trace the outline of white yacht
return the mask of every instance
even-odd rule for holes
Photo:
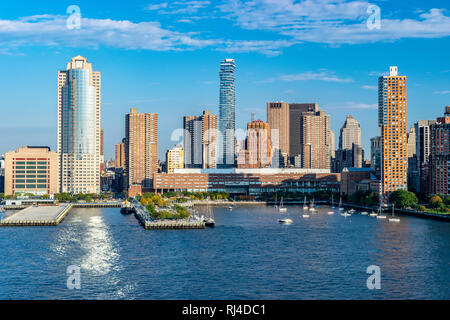
[[[280,224],[292,224],[293,222],[291,219],[287,218],[285,219],[279,219],[278,222]]]

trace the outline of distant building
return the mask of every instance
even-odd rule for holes
[[[341,186],[340,191],[342,195],[351,195],[358,191],[372,191],[379,194],[380,182],[375,175],[375,171],[371,168],[345,168],[341,174]]]
[[[330,117],[322,111],[316,112],[303,112],[301,115],[300,127],[301,135],[300,134],[301,140],[300,141],[301,149],[302,167],[306,169],[330,169],[331,156],[330,155],[330,146],[331,142],[330,133]]]
[[[371,166],[375,171],[377,176],[379,177],[381,172],[381,138],[382,137],[378,136],[370,139],[371,145],[371,159],[370,157]]]
[[[390,67],[390,76],[379,76],[379,125],[381,129],[381,193],[383,202],[387,203],[391,193],[397,190],[407,190],[407,167],[408,163],[407,154],[407,76],[399,76],[397,67]]]
[[[319,112],[318,104],[314,103],[290,103],[288,107],[289,107],[289,141],[288,139],[289,148],[287,152],[290,159],[295,159],[295,156],[303,154],[301,143],[303,140],[303,136],[304,132],[301,130],[302,120],[302,114],[306,112],[310,112],[315,113]],[[330,138],[330,147],[331,145],[331,136]]]
[[[222,139],[222,143],[220,147],[220,155],[219,164],[223,167],[230,167],[234,166],[235,160],[235,86],[234,84],[235,80],[234,73],[236,68],[234,59],[224,59],[220,64],[220,70],[219,74],[220,80],[219,118],[219,129]]]
[[[430,126],[430,142],[429,169],[429,184],[428,193],[433,194],[450,195],[450,173],[449,169],[450,165],[450,106],[446,106],[444,117],[438,118],[435,123]]]
[[[289,130],[290,126],[289,104],[283,102],[267,102],[267,120],[268,124],[271,129],[272,138],[273,146],[278,152],[287,156],[289,154],[290,142],[289,144],[290,134]]]
[[[122,142],[115,144],[115,168],[125,168],[125,141],[127,140],[123,139]]]
[[[408,185],[408,189],[414,192],[418,192],[420,191],[417,187],[419,184],[419,173],[417,160],[416,147],[416,135],[415,128],[413,125],[407,135],[407,150],[408,166],[407,173]]]
[[[153,189],[153,175],[158,172],[158,114],[152,113],[138,113],[136,108],[132,108],[126,116],[125,121],[126,140],[125,141],[125,173],[128,180],[127,186],[129,190],[132,186],[140,186],[132,188],[132,192],[138,192],[137,190]]]
[[[54,194],[59,192],[59,181],[58,177],[59,161],[59,155],[55,152],[51,151],[49,147],[43,147],[27,146],[5,153],[5,195],[25,194],[28,193],[35,195]]]
[[[213,115],[210,111],[205,110],[201,116],[186,116],[183,118],[184,138],[183,136],[184,164],[186,168],[217,168],[217,162],[218,133],[217,126],[217,115]]]
[[[247,136],[245,144],[245,149],[240,152],[237,161],[238,168],[263,168],[270,167],[272,163],[271,136],[270,128],[268,124],[260,120],[254,120],[256,121],[249,122],[247,126]]]
[[[100,72],[92,71],[92,64],[87,62],[87,59],[81,56],[75,56],[67,65],[67,69],[58,72],[58,128],[57,143],[60,160],[59,184],[61,192],[78,193],[100,193],[100,172],[103,159],[101,147],[101,131],[100,127],[101,115],[101,79]]]
[[[421,193],[425,194],[429,191],[428,187],[428,183],[429,157],[431,149],[430,144],[430,126],[436,123],[436,120],[420,120],[414,124],[416,135],[416,145],[417,167],[417,171],[418,175],[413,181],[415,184],[414,189]]]
[[[176,169],[183,169],[184,167],[184,151],[182,147],[178,145],[173,148],[168,150],[166,153],[166,155],[167,173],[173,173],[175,168]]]
[[[343,125],[340,130],[339,145],[339,150],[352,150],[352,167],[362,168],[363,156],[361,138],[361,130],[359,122],[351,115],[348,115]]]

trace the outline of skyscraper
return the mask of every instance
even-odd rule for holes
[[[345,167],[352,167],[361,168],[363,163],[363,152],[361,142],[361,131],[359,122],[351,115],[348,115],[343,125],[340,130],[339,143],[339,148],[335,158],[333,167],[333,171],[337,172],[341,172]]]
[[[184,150],[184,164],[186,168],[216,168],[217,152],[217,115],[211,114],[210,110],[205,110],[201,116],[186,116],[183,118],[184,138],[183,148]]]
[[[222,144],[220,147],[220,151],[218,163],[225,167],[229,167],[234,165],[235,153],[235,87],[234,83],[235,79],[234,75],[235,69],[235,63],[234,59],[225,59],[221,62],[219,75],[220,79],[220,90],[219,113],[219,128],[222,138]]]
[[[430,126],[430,143],[429,166],[429,178],[428,193],[433,194],[450,195],[450,124],[450,106],[446,106],[444,116],[437,119],[435,123]]]
[[[67,70],[58,72],[58,126],[57,150],[60,157],[60,192],[81,193],[100,193],[100,165],[103,161],[101,154],[101,132],[100,128],[101,110],[101,81],[100,72],[92,71],[92,64],[87,62],[87,59],[81,56],[75,56],[67,65]]]
[[[301,138],[301,152],[302,167],[310,169],[330,169],[330,161],[331,163],[330,150],[331,139],[330,132],[330,119],[329,115],[326,115],[324,111],[320,111],[316,112],[306,112],[302,113],[300,122]]]
[[[379,85],[379,125],[381,129],[381,193],[382,199],[386,204],[391,193],[397,190],[407,190],[407,76],[398,76],[398,67],[390,67],[390,76],[381,76],[378,81]]]
[[[361,146],[361,130],[359,122],[351,115],[348,115],[340,131],[339,145],[339,149],[352,149],[354,144]]]
[[[416,144],[417,166],[418,177],[416,177],[415,182],[415,186],[414,188],[417,192],[424,193],[428,192],[427,180],[429,167],[428,163],[431,149],[430,144],[430,129],[431,125],[436,123],[436,120],[420,120],[414,124],[416,135]]]
[[[289,110],[289,105],[284,102],[267,102],[267,121],[270,128],[272,132],[272,138],[273,146],[276,150],[273,151],[276,153],[281,153],[281,157],[287,157],[289,153],[289,140],[290,136],[289,131],[289,117],[290,119]]]
[[[158,114],[152,113],[138,113],[136,108],[132,108],[125,118],[125,153],[126,173],[128,181],[128,190],[133,186],[139,186],[143,189],[151,189],[153,186],[153,175],[158,172]]]
[[[301,126],[301,117],[302,113],[307,112],[318,112],[319,110],[318,104],[314,103],[291,103],[288,105],[289,111],[289,122],[288,126],[289,138],[288,140],[289,150],[287,151],[291,160],[295,158],[295,156],[302,154],[301,148],[302,134],[303,134],[300,128]]]

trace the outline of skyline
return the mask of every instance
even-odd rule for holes
[[[170,141],[170,132],[181,127],[183,115],[198,114],[207,109],[218,116],[219,94],[219,62],[226,58],[236,59],[236,127],[245,129],[253,111],[260,120],[266,121],[266,102],[283,101],[290,103],[319,103],[319,108],[331,116],[331,128],[338,138],[338,131],[350,113],[361,124],[363,145],[367,159],[370,151],[370,138],[379,135],[377,120],[377,80],[379,75],[385,73],[390,65],[398,65],[400,73],[408,76],[408,128],[418,120],[434,119],[441,115],[450,93],[450,65],[445,53],[450,46],[447,37],[450,33],[448,11],[431,10],[445,7],[444,1],[430,1],[427,8],[420,6],[424,12],[433,12],[442,29],[416,39],[406,38],[391,42],[384,41],[365,43],[326,43],[326,37],[283,48],[270,54],[262,49],[256,52],[223,51],[208,47],[179,51],[171,49],[160,51],[142,48],[119,48],[112,43],[99,42],[97,49],[76,40],[70,45],[60,39],[53,45],[12,33],[5,27],[19,21],[30,24],[48,21],[51,17],[20,18],[43,13],[67,18],[66,3],[46,5],[31,3],[23,9],[2,9],[0,32],[0,41],[15,36],[23,41],[6,50],[2,48],[0,64],[5,72],[0,81],[0,93],[3,98],[3,116],[0,120],[0,135],[12,138],[0,140],[0,154],[24,145],[48,145],[56,151],[56,127],[57,91],[54,85],[58,70],[63,70],[67,60],[79,54],[86,57],[102,74],[102,127],[105,131],[105,159],[113,157],[115,143],[122,141],[124,130],[123,117],[132,106],[143,112],[158,113],[160,120],[159,158],[163,159],[164,152],[178,142]],[[81,1],[82,24],[87,28],[92,19],[121,19],[133,22],[159,20],[162,29],[174,22],[178,14],[165,14],[143,9],[144,1],[119,12],[116,3],[106,7]],[[419,18],[418,9],[390,3],[374,2],[382,8],[382,28],[397,17],[403,22],[407,18],[425,22],[432,17]],[[249,30],[242,26],[230,25],[228,35],[255,38],[274,38],[277,33],[260,26],[262,30]],[[181,23],[185,29],[203,29],[195,36],[219,36],[224,32],[213,26],[209,30],[202,21],[198,24]],[[204,7],[190,10],[200,12],[216,5],[203,0]],[[49,35],[43,28],[40,36]],[[254,8],[253,13],[262,13],[258,8]],[[227,19],[213,18],[222,23]],[[350,66],[347,61],[356,62]],[[27,94],[22,93],[26,86]],[[349,2],[339,1],[342,5]]]

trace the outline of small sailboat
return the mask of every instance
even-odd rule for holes
[[[328,211],[327,213],[328,215],[332,215],[336,212],[332,211]]]
[[[368,215],[368,212],[364,211],[360,213],[362,214],[360,215]]]
[[[309,208],[306,204],[306,195],[304,198],[304,203],[303,210],[308,210]]]
[[[281,197],[280,204],[279,212],[284,213],[282,212],[287,212],[287,208],[283,206],[283,197]]]
[[[207,212],[206,217],[203,218],[203,222],[204,222],[206,227],[214,228],[215,226],[215,221],[214,219],[212,210],[209,203],[208,202],[207,208]]]
[[[388,218],[386,216],[382,214],[381,203],[380,201],[380,204],[378,214],[376,217],[378,219],[384,219]]]
[[[347,211],[351,214],[352,214],[357,210],[354,210],[353,208]]]
[[[275,199],[274,208],[277,208],[277,192],[275,195]]]
[[[391,222],[400,222],[400,219],[395,217],[394,212],[394,204],[392,204],[392,217],[388,219],[390,223]]]
[[[339,207],[339,211],[343,211],[344,209],[342,206],[342,195],[340,198]]]
[[[307,214],[303,214],[302,217],[303,218],[308,218],[311,216]]]
[[[309,211],[313,212],[317,211],[316,210],[314,206],[314,199],[312,199],[310,204]]]
[[[335,208],[334,204],[334,200],[333,193],[331,195],[331,208],[334,209]]]
[[[345,213],[341,213],[341,216],[347,217],[351,216],[351,214],[347,212],[343,212]]]
[[[369,216],[374,217],[378,216],[376,215],[378,214],[372,211],[369,215]]]

